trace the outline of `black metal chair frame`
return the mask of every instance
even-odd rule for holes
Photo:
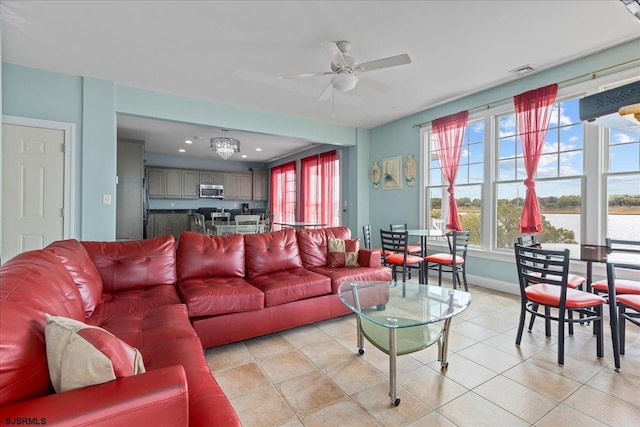
[[[459,283],[463,283],[465,291],[468,291],[468,284],[466,274],[466,258],[470,234],[470,230],[464,230],[460,231],[449,231],[446,235],[449,251],[453,258],[451,265],[426,261],[423,270],[424,277],[423,282],[428,284],[428,274],[429,270],[438,270],[438,283],[441,287],[442,281],[442,273],[452,273],[453,289],[457,289]],[[460,264],[457,263],[457,257],[463,258],[464,262]],[[462,273],[462,282],[460,279],[460,273]]]
[[[407,264],[407,257],[412,255],[407,253],[408,231],[397,232],[393,231],[388,231],[381,229],[380,232],[381,236],[382,254],[383,263],[391,268],[392,272],[393,282],[397,281],[397,271],[398,267],[402,267],[402,283],[406,282],[408,272],[412,269],[417,269],[419,272],[419,277],[421,277],[422,266],[422,262],[416,266],[413,264]],[[388,253],[392,253],[395,255],[401,255],[403,258],[403,264],[390,263],[387,261]]]
[[[573,307],[568,311],[566,302],[567,298],[570,253],[568,249],[560,251],[543,249],[535,247],[522,245],[515,243],[514,247],[521,298],[521,310],[516,340],[516,345],[520,345],[527,312],[536,317],[542,317],[545,322],[545,333],[547,337],[551,336],[550,321],[558,321],[558,364],[564,365],[564,337],[565,323],[569,324],[593,321],[596,338],[597,356],[603,357],[603,303],[584,307]],[[542,283],[551,286],[558,286],[560,290],[559,304],[555,305],[545,304],[536,301],[532,301],[527,297],[526,288],[530,286],[540,285]],[[575,311],[582,314],[582,318],[574,319],[571,312]],[[541,305],[545,308],[544,313],[539,313],[537,308]],[[551,308],[557,309],[557,315],[552,315]],[[585,292],[577,290],[570,290],[576,292]]]

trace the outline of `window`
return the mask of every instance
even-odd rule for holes
[[[535,178],[543,229],[539,236],[540,241],[561,243],[565,247],[581,243],[604,244],[605,237],[640,240],[640,132],[636,130],[603,128],[584,124],[579,117],[579,100],[584,96],[638,80],[637,68],[559,88],[552,112]],[[480,246],[483,253],[510,253],[512,244],[521,233],[518,228],[526,191],[523,181],[526,177],[520,136],[513,102],[507,102],[503,105],[479,108],[470,116],[465,139],[466,144],[456,182],[455,193],[463,227],[472,230],[472,252]],[[441,219],[446,217],[447,198],[446,186],[440,171],[437,154],[432,149],[431,129],[426,127],[423,131],[424,151],[425,202],[422,214],[427,221],[425,227],[442,225]]]
[[[465,131],[463,142],[463,150],[460,158],[460,162],[455,184],[455,193],[459,216],[463,229],[469,229],[471,233],[469,244],[479,246],[481,242],[481,200],[482,184],[484,180],[484,122],[480,121],[470,122]],[[429,175],[427,189],[427,221],[431,228],[444,230],[449,196],[438,159],[438,152],[434,148],[434,134],[428,133],[429,147]]]
[[[579,118],[578,98],[572,98],[555,103],[552,111],[536,173],[536,191],[539,203],[543,229],[539,237],[540,241],[558,243],[580,243],[582,218],[582,177],[584,173],[584,126]],[[500,249],[510,248],[512,243],[522,234],[518,229],[526,189],[523,182],[526,177],[521,141],[515,113],[496,116],[496,127],[498,131],[496,135],[496,201],[495,248]]]
[[[338,154],[336,150],[301,159],[301,189],[300,200],[302,221],[325,224],[330,227],[340,225],[340,182]]]
[[[640,132],[633,133],[617,129],[607,129],[608,142],[607,205],[607,236],[615,239],[634,240],[640,240]]]
[[[296,179],[296,162],[292,162],[271,168],[270,191],[270,210],[273,214],[273,222],[293,222],[296,218],[296,198],[297,194],[296,189],[297,184]]]

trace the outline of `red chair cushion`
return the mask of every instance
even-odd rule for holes
[[[625,294],[623,295],[617,295],[616,300],[617,298],[617,301],[624,304],[629,307],[630,307],[635,310],[640,312],[640,294]]]
[[[412,245],[408,245],[407,248],[407,253],[412,254],[420,253],[422,252],[422,248],[420,246]],[[405,249],[401,247],[398,249],[403,250]]]
[[[623,294],[640,294],[640,281],[624,279],[615,279],[615,285],[616,293]],[[608,280],[601,280],[596,282],[592,283],[591,288],[603,292],[608,292]]]
[[[386,263],[389,264],[399,265],[403,265],[404,261],[404,256],[405,255],[401,254],[394,253],[386,256]],[[418,264],[422,262],[424,258],[417,256],[411,255],[407,255],[406,260],[406,265],[414,264]]]
[[[561,288],[558,286],[542,283],[529,286],[525,289],[525,293],[528,300],[544,305],[553,306],[559,306],[560,302]],[[567,288],[566,308],[580,308],[596,306],[607,302],[603,297],[588,292]]]
[[[575,289],[581,287],[586,281],[587,280],[583,277],[578,275],[573,274],[569,274],[568,277],[567,283],[569,288],[571,288]],[[552,280],[559,280],[559,276],[551,275],[547,276],[545,276]]]
[[[425,257],[425,260],[429,262],[447,265],[453,265],[453,255],[448,253],[438,253]],[[456,265],[464,264],[464,258],[457,255],[456,260]]]

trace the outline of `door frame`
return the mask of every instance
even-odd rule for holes
[[[76,237],[75,230],[75,172],[76,168],[75,161],[75,123],[70,123],[53,121],[24,117],[6,115],[2,115],[2,124],[14,125],[57,130],[62,130],[64,133],[64,175],[63,179],[64,183],[63,196],[63,237],[67,239]],[[2,206],[2,200],[0,200],[0,213]],[[3,225],[0,222],[0,230]]]

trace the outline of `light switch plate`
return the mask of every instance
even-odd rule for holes
[[[103,194],[103,196],[102,201],[103,205],[111,205],[112,203],[112,199],[110,194]]]

